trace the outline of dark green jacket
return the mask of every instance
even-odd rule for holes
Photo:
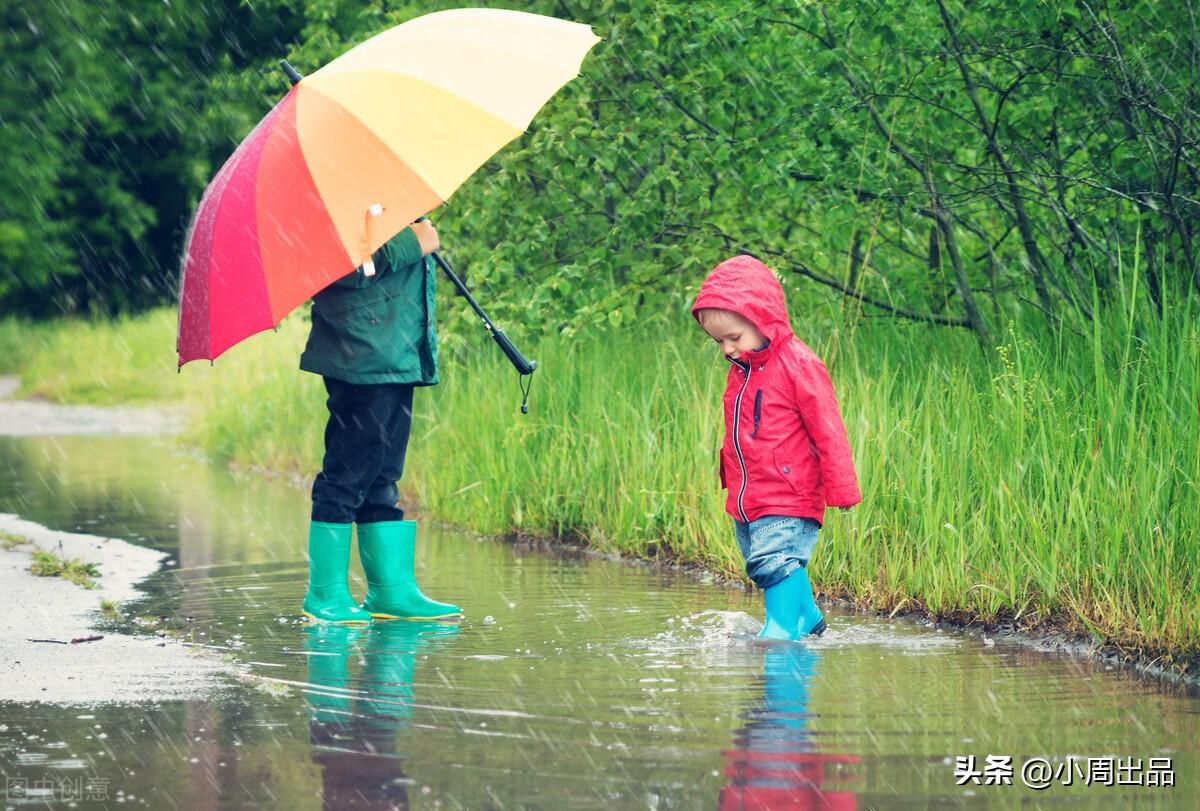
[[[314,295],[309,339],[300,359],[300,369],[356,384],[405,383],[426,386],[438,383],[435,313],[435,278],[431,259],[422,255],[414,230],[407,227],[372,255],[377,274],[367,277],[359,268]]]

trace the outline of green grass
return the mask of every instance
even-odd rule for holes
[[[909,608],[945,618],[1011,621],[1029,627],[1053,623],[1129,649],[1200,653],[1200,447],[1196,408],[1200,385],[1195,317],[1191,310],[1130,341],[1116,318],[1098,326],[1100,367],[1091,366],[1087,344],[1040,344],[1009,334],[989,365],[968,338],[919,328],[862,330],[838,347],[834,375],[866,500],[850,515],[830,514],[813,575],[824,591],[884,610]],[[491,532],[577,533],[604,549],[679,557],[736,572],[739,565],[714,479],[719,434],[719,361],[691,356],[683,334],[656,344],[653,354],[641,355],[636,343],[540,347],[546,367],[530,419],[517,415],[511,373],[491,359],[446,370],[447,384],[425,402],[410,469],[421,500],[435,515]]]
[[[93,579],[100,576],[100,570],[96,564],[85,562],[77,558],[67,559],[62,556],[43,550],[35,550],[32,555],[33,559],[29,569],[34,575],[44,577],[59,577],[88,589],[93,589],[98,586]]]
[[[198,362],[185,368],[180,376],[198,413],[184,439],[202,448],[211,457],[249,468],[262,468],[282,472],[313,473],[313,460],[321,457],[326,395],[320,378],[298,370],[298,360],[308,330],[307,323],[296,315],[285,320],[277,333],[264,333],[218,359],[213,367]]]
[[[185,395],[177,373],[175,347],[176,316],[172,309],[161,309],[142,316],[124,317],[112,321],[77,319],[34,325],[11,319],[0,320],[0,357],[6,358],[0,372],[21,374],[22,381],[20,395],[41,397],[60,402],[99,404],[120,404],[177,401]]]
[[[6,550],[12,550],[19,546],[27,545],[30,541],[23,537],[4,531],[0,531],[0,542]]]
[[[56,329],[58,325],[47,325],[16,318],[0,318],[0,374],[17,374],[27,365],[33,349],[40,341],[44,333]]]
[[[799,334],[828,361],[843,410],[865,499],[851,514],[830,513],[812,569],[821,591],[881,610],[918,611],[940,618],[1063,627],[1120,648],[1196,662],[1200,646],[1200,301],[1166,301],[1167,318],[1157,319],[1139,292],[1136,272],[1124,280],[1123,296],[1082,334],[1048,332],[1032,324],[1008,325],[986,356],[967,332],[806,312]],[[489,340],[444,335],[442,385],[418,392],[409,465],[401,487],[429,515],[489,534],[523,533],[574,538],[622,554],[693,561],[738,576],[741,566],[717,482],[716,455],[722,432],[720,400],[726,366],[683,311],[635,329],[578,339],[549,338],[524,349],[539,360],[529,415],[520,415],[516,375]],[[325,410],[321,380],[295,368],[306,330],[302,318],[291,318],[280,329],[235,348],[212,368],[197,363],[179,376],[197,413],[188,439],[219,460],[309,475],[319,467]]]
[[[1197,428],[1200,369],[1196,302],[1169,303],[1170,317],[1157,321],[1135,297],[1128,308],[1111,308],[1087,336],[1039,334],[1034,327],[1008,328],[989,359],[966,332],[885,324],[805,336],[831,364],[866,501],[847,516],[831,512],[812,571],[822,591],[883,610],[914,610],[942,618],[1063,627],[1129,649],[1195,657],[1200,647],[1200,448]],[[695,561],[736,576],[741,568],[715,475],[724,364],[686,317],[596,339],[546,340],[528,352],[539,360],[529,415],[520,415],[516,375],[490,343],[446,344],[441,386],[418,393],[405,491],[433,516],[480,531],[575,537],[609,552]],[[304,326],[297,324],[215,370],[222,385],[206,389],[196,441],[223,459],[311,474],[320,462],[324,393],[317,378],[294,371]]]

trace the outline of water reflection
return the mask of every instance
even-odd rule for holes
[[[746,723],[734,735],[734,748],[725,752],[725,774],[728,781],[720,792],[719,807],[723,811],[738,809],[829,809],[849,811],[857,807],[857,795],[840,784],[853,779],[853,775],[845,773],[847,766],[859,762],[858,756],[825,754],[818,751],[817,740],[809,726],[812,714],[809,708],[810,694],[814,686],[820,652],[800,643],[771,644],[764,653],[763,672],[763,695],[758,705],[745,714]],[[826,788],[825,783],[835,783],[836,789]]]
[[[367,627],[317,624],[304,628],[308,686],[305,691],[309,712],[309,734],[313,763],[321,768],[322,809],[365,809],[372,811],[409,808],[408,788],[412,782],[405,772],[404,752],[399,740],[408,729],[413,709],[414,671],[418,660],[432,645],[444,645],[458,633],[458,625],[432,622],[380,622]],[[352,676],[352,662],[360,672]]]
[[[34,781],[81,777],[107,789],[109,800],[153,809],[291,811],[319,808],[713,808],[762,808],[1025,807],[1033,804],[1194,809],[1200,770],[1200,704],[1195,693],[1165,687],[1093,661],[1030,651],[1001,641],[986,647],[977,637],[847,614],[814,646],[765,651],[738,642],[757,631],[758,597],[705,584],[683,573],[488,541],[432,528],[417,556],[423,586],[464,599],[471,619],[459,628],[392,623],[349,633],[298,626],[294,612],[304,592],[307,492],[276,480],[231,475],[150,440],[85,437],[0,440],[0,509],[54,528],[122,538],[166,551],[176,563],[146,582],[147,599],[102,622],[101,634],[171,632],[208,653],[229,657],[245,675],[214,699],[89,707],[5,703],[0,684],[0,778]],[[990,754],[1060,758],[1076,755],[1173,758],[1176,788],[1056,786],[1048,791],[956,785],[955,757]],[[18,664],[0,661],[0,682],[21,677]],[[352,567],[355,594],[363,589],[356,562]]]

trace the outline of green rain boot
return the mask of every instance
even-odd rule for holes
[[[358,523],[358,542],[361,561],[368,583],[368,592],[362,608],[375,618],[417,620],[461,618],[462,610],[456,605],[434,601],[422,594],[415,581],[414,568],[416,525],[412,520]]]
[[[303,603],[303,613],[309,618],[316,621],[340,623],[369,623],[372,617],[356,603],[350,593],[348,585],[348,570],[351,541],[351,525],[317,522],[310,522],[308,549],[309,563],[309,577],[308,590]]]

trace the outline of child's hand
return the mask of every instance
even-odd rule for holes
[[[843,513],[848,513],[854,508],[851,506],[842,506],[837,509]]]
[[[411,227],[418,239],[423,256],[427,256],[440,248],[440,240],[436,229],[432,223],[428,219],[417,222],[414,222]]]

